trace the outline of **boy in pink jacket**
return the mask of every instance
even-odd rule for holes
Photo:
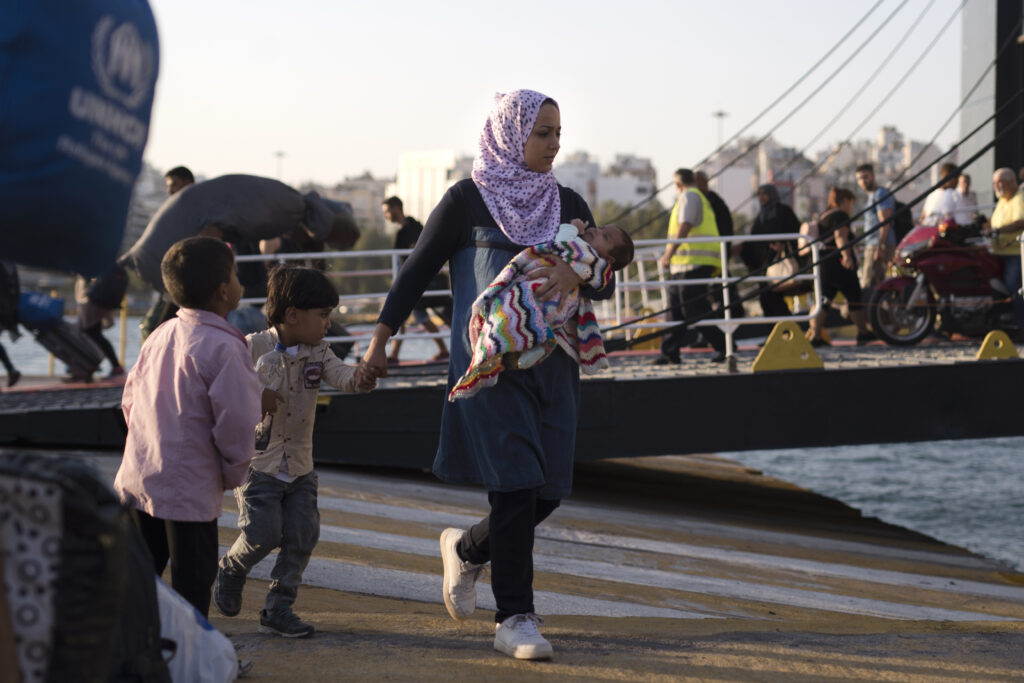
[[[176,318],[161,325],[147,339],[126,381],[121,405],[129,429],[123,459],[113,484],[120,497],[136,507],[138,524],[153,557],[155,571],[160,576],[170,560],[172,588],[208,617],[212,584],[217,573],[218,525],[224,492],[244,482],[254,451],[253,431],[261,416],[259,385],[244,336],[226,321],[227,313],[236,308],[242,293],[232,252],[225,242],[200,236],[175,243],[161,261],[162,280],[170,297],[180,308]]]

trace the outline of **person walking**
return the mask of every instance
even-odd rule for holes
[[[757,196],[760,208],[751,229],[751,235],[758,235],[792,233],[795,239],[791,242],[775,242],[753,241],[733,245],[734,254],[738,254],[751,273],[764,274],[768,266],[779,258],[781,252],[788,247],[792,252],[796,252],[796,239],[802,225],[790,206],[782,202],[777,188],[771,184],[765,184],[758,187]],[[784,295],[771,289],[765,289],[759,296],[763,315],[773,317],[792,315]]]
[[[155,330],[144,343],[123,389],[122,408],[128,430],[122,460],[113,485],[122,501],[135,509],[136,521],[152,556],[154,572],[160,576],[170,561],[172,588],[207,618],[218,560],[218,523],[224,492],[243,483],[254,452],[253,432],[260,419],[260,388],[243,335],[225,321],[228,312],[237,306],[242,294],[233,254],[227,244],[211,238],[196,237],[174,243],[160,262],[165,289],[179,308],[175,318]]]
[[[494,648],[518,659],[550,659],[553,647],[538,630],[543,621],[536,614],[533,599],[533,528],[547,518],[571,491],[579,393],[579,365],[559,347],[542,363],[528,369],[505,371],[496,385],[469,398],[444,405],[439,446],[432,471],[447,483],[483,485],[487,489],[491,512],[468,530],[447,528],[440,537],[444,570],[443,599],[451,617],[464,620],[476,610],[476,581],[487,562],[491,564],[491,585],[497,607]],[[433,276],[449,260],[453,289],[453,318],[447,391],[469,366],[471,355],[468,331],[472,304],[519,250],[553,239],[560,225],[576,218],[593,225],[591,210],[577,193],[558,184],[550,169],[559,150],[561,128],[560,111],[556,101],[531,89],[498,94],[482,131],[471,177],[450,188],[428,219],[421,238],[393,284],[363,359],[381,374],[387,373],[386,343],[410,313]],[[534,290],[538,300],[567,296],[583,282],[570,266],[557,258],[552,266],[533,271],[545,281]],[[613,286],[582,293],[590,299],[611,297]]]
[[[697,187],[694,172],[689,169],[677,169],[674,178],[675,186],[679,194],[670,216],[668,231],[668,239],[718,236],[716,216],[708,200]],[[702,243],[667,244],[660,261],[661,266],[670,270],[673,279],[702,280],[714,277],[721,269],[720,247],[718,242],[700,242]],[[711,287],[705,283],[685,285],[674,285],[669,289],[670,320],[677,324],[687,320],[696,321],[707,318],[711,311]],[[652,363],[660,365],[680,363],[680,351],[688,329],[677,326],[662,338],[661,353]],[[700,333],[716,351],[713,362],[722,362],[726,359],[725,336],[716,326],[701,326]]]
[[[404,214],[403,202],[396,195],[386,199],[382,204],[382,210],[386,220],[400,226],[394,241],[393,249],[409,249],[414,247],[422,232],[423,226],[414,218]],[[412,314],[415,322],[420,325],[429,333],[438,333],[438,328],[431,319],[428,307],[429,300],[421,299],[413,309]],[[448,361],[449,356],[448,350],[442,338],[434,338],[438,351],[430,361],[434,362]],[[398,364],[402,340],[398,339],[391,342],[391,351],[388,358],[390,363]],[[448,287],[447,279],[440,273],[431,283],[429,289],[442,289]],[[441,319],[450,324],[450,304],[446,303],[442,306],[438,306],[436,311]]]
[[[856,168],[855,173],[858,186],[867,193],[867,203],[870,208],[864,215],[864,230],[867,236],[863,241],[864,250],[863,257],[864,261],[861,265],[860,282],[862,290],[870,289],[881,281],[894,252],[897,241],[893,223],[890,219],[895,209],[895,199],[888,189],[878,186],[872,164],[862,164]]]

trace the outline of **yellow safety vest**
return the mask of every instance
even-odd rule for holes
[[[720,242],[704,242],[691,244],[680,244],[669,262],[674,266],[687,265],[708,265],[717,269],[721,269],[720,250]],[[697,195],[700,199],[702,207],[702,222],[691,229],[687,237],[710,236],[718,236],[719,234],[713,210],[706,197],[697,188],[687,188],[684,192],[691,192]],[[682,194],[671,211],[668,229],[668,239],[677,238],[679,225],[678,218]]]

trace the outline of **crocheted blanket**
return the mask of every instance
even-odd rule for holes
[[[582,238],[563,242],[550,242],[530,247],[516,255],[474,302],[469,323],[469,332],[472,357],[470,366],[449,393],[448,401],[467,398],[497,382],[499,374],[506,369],[525,369],[540,363],[560,345],[579,364],[582,372],[591,375],[609,366],[591,302],[576,291],[560,310],[558,297],[540,303],[534,296],[534,290],[546,281],[542,278],[530,280],[527,276],[534,270],[554,265],[556,260],[564,260],[593,289],[602,289],[611,281],[612,268]]]

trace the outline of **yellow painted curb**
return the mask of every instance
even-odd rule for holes
[[[1015,347],[1013,343],[1005,332],[1001,330],[993,330],[986,335],[976,355],[976,360],[1011,359],[1017,359],[1018,355]]]
[[[752,372],[784,370],[823,369],[824,363],[796,324],[791,321],[782,321],[776,324],[757,357],[752,366]]]

